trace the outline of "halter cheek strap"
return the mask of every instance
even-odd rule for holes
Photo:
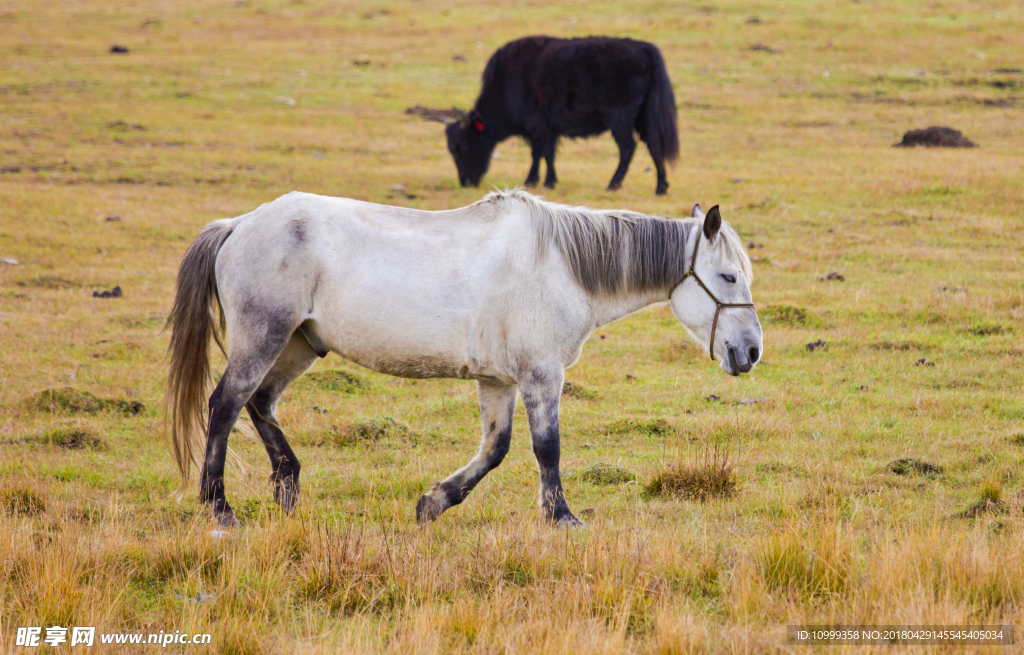
[[[696,271],[696,266],[697,256],[701,240],[701,234],[698,232],[689,268],[678,283],[672,287],[673,291],[681,285],[688,277],[693,277],[698,284],[705,292],[716,303],[716,310],[712,325],[709,347],[709,353],[712,360],[715,360],[714,349],[714,342],[718,319],[722,309],[737,308],[755,308],[754,303],[724,303],[720,301],[699,276]],[[670,300],[672,291],[669,294]]]

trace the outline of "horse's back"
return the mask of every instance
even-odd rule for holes
[[[528,215],[497,209],[486,202],[447,212],[429,212],[295,192],[267,204],[240,222],[218,257],[218,284],[231,329],[232,317],[247,313],[255,302],[263,314],[287,315],[294,324],[310,319],[316,323],[318,335],[331,350],[372,369],[406,377],[509,377],[500,348],[543,308],[538,305],[539,285],[550,285],[555,276],[537,263],[536,238]]]

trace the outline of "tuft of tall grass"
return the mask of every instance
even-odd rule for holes
[[[841,526],[831,521],[814,522],[801,531],[791,527],[773,530],[763,538],[757,555],[760,572],[767,587],[789,593],[794,593],[804,598],[835,594],[844,591],[852,573],[853,557],[850,542],[840,534]]]
[[[706,501],[712,498],[732,497],[736,493],[738,481],[734,465],[727,450],[717,446],[713,449],[705,448],[693,461],[674,463],[657,471],[649,482],[644,486],[643,493],[646,497],[673,496],[702,501]]]

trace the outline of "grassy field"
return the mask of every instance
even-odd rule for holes
[[[1024,630],[1024,395],[1024,280],[1024,10],[1017,2],[459,2],[0,0],[0,256],[18,261],[0,264],[0,652],[12,652],[18,626],[96,626],[98,632],[208,632],[215,642],[194,652],[591,653],[808,652],[785,643],[786,624],[1012,624]],[[227,493],[244,525],[218,540],[192,489],[176,498],[177,474],[163,428],[167,333],[162,330],[180,257],[206,221],[240,214],[293,189],[428,209],[468,205],[486,190],[459,188],[440,125],[404,114],[410,106],[469,107],[487,57],[507,40],[532,33],[630,35],[659,45],[675,85],[683,156],[670,173],[669,195],[655,198],[651,160],[641,146],[620,193],[603,191],[617,163],[611,137],[562,143],[554,201],[677,216],[718,203],[755,258],[754,295],[766,334],[764,360],[750,376],[730,379],[687,339],[667,307],[656,307],[598,331],[567,378],[575,388],[562,402],[563,460],[568,500],[590,529],[570,532],[544,526],[535,505],[536,469],[521,408],[509,457],[465,502],[425,529],[415,525],[413,504],[423,490],[469,460],[479,439],[475,388],[465,381],[405,381],[375,374],[330,356],[287,392],[278,415],[305,468],[299,515],[283,518],[272,503],[264,449],[240,432],[231,441],[244,465],[228,469]],[[725,455],[733,493],[697,498],[657,491],[658,475],[680,466],[705,472]],[[980,145],[973,149],[893,149],[905,130],[947,124]],[[527,146],[504,142],[485,182],[500,187],[521,183],[530,164]],[[93,297],[118,285],[122,298]]]

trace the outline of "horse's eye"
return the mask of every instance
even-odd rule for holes
[[[732,284],[736,283],[736,278],[734,275],[730,274],[720,274],[722,278],[724,278],[728,283]]]

